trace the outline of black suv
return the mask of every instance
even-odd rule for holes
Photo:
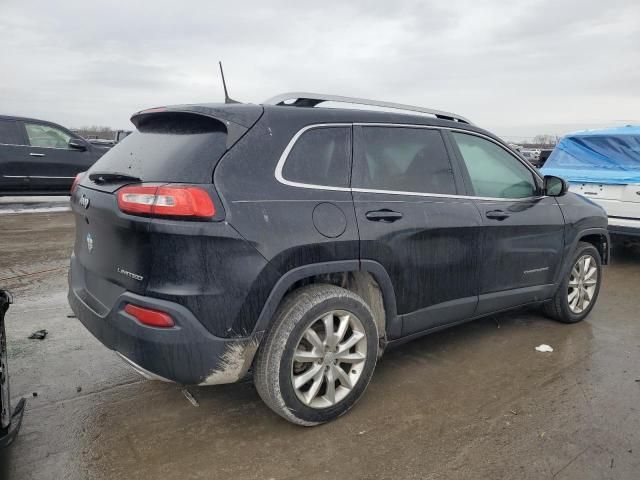
[[[0,116],[0,195],[69,194],[73,181],[78,173],[86,170],[110,148],[94,145],[60,125],[46,121],[21,117]]]
[[[556,177],[543,177],[498,138],[455,114],[375,101],[300,93],[280,96],[261,105],[233,104],[186,105],[156,108],[136,113],[131,119],[138,129],[79,177],[70,200],[76,217],[76,242],[71,260],[69,301],[78,318],[94,335],[146,377],[188,384],[206,385],[235,382],[252,372],[259,395],[276,413],[299,425],[316,425],[345,413],[361,396],[384,349],[439,329],[526,304],[541,304],[550,316],[567,324],[582,320],[595,305],[608,252],[607,218],[602,209],[583,197],[567,192],[567,183]],[[324,102],[364,104],[361,108],[317,108]],[[411,114],[372,110],[369,105],[419,112]]]

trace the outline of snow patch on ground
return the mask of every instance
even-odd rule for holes
[[[542,344],[536,347],[535,346],[535,350],[539,352],[553,352],[553,348],[550,346],[546,344]]]
[[[7,215],[27,213],[49,213],[70,211],[69,196],[0,196],[0,215]]]

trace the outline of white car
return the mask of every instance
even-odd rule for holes
[[[640,236],[640,183],[621,185],[570,182],[570,191],[580,194],[591,199],[603,207],[607,213],[610,233],[626,235]]]
[[[562,177],[570,183],[570,190],[591,199],[605,209],[608,217],[609,231],[614,234],[640,237],[640,126],[627,126],[598,130],[588,130],[567,135],[560,141],[540,171],[545,174]]]

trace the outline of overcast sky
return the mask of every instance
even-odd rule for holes
[[[559,134],[584,127],[640,123],[640,0],[483,0],[469,1],[377,0],[368,2],[351,0],[295,1],[116,1],[99,2],[68,0],[45,1],[0,0],[0,113],[35,116],[73,127],[92,125],[131,128],[128,118],[134,111],[158,105],[220,101],[224,97],[216,60],[222,59],[232,98],[255,103],[286,91],[312,91],[400,102],[454,111],[506,138],[551,133]]]

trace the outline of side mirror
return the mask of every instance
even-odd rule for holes
[[[87,145],[83,142],[77,139],[71,139],[69,140],[68,145],[70,149],[72,149],[80,151],[85,151],[88,149]]]
[[[568,183],[563,179],[559,177],[547,175],[548,176],[544,176],[544,193],[549,196],[557,197],[562,196],[566,194],[569,188]]]

